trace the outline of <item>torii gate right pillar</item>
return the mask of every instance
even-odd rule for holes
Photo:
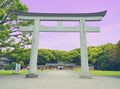
[[[85,20],[83,19],[81,19],[80,22],[80,41],[81,55],[81,63],[82,75],[81,73],[80,78],[92,78],[89,74],[89,69],[88,64],[89,66],[88,61],[88,55],[87,48],[86,35],[86,30],[84,24]]]

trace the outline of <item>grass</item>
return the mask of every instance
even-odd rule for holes
[[[100,70],[96,70],[90,69],[90,72],[89,73],[93,75],[106,76],[116,76],[120,77],[120,71],[108,71]],[[80,68],[76,68],[72,70],[75,71],[80,71],[81,73],[81,69]]]
[[[105,71],[97,70],[94,70],[90,71],[90,74],[103,76],[120,76],[120,71]]]
[[[120,76],[120,71],[106,71],[96,70],[92,70],[91,69],[90,74],[104,76]],[[16,75],[14,72],[14,70],[0,70],[0,75]],[[28,72],[28,70],[21,70],[19,74],[17,75],[21,75],[29,73]],[[42,71],[38,70],[37,70],[38,73]],[[77,71],[81,71],[79,70],[74,70]]]
[[[14,73],[14,71],[12,70],[0,70],[0,75],[13,75]]]
[[[14,70],[0,70],[0,75],[16,75]],[[20,70],[19,76],[20,75],[27,74],[28,72],[28,70]],[[37,70],[38,73],[42,71],[38,70]]]

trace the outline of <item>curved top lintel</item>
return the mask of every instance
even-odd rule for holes
[[[28,12],[14,11],[13,11],[16,15],[21,16],[35,16],[39,17],[37,16],[48,17],[94,17],[99,16],[104,17],[107,11],[106,9],[105,11],[90,13],[42,13]]]

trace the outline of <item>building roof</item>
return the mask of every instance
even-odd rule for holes
[[[50,17],[89,17],[100,16],[104,17],[107,11],[105,9],[105,11],[90,13],[42,13],[28,12],[14,11],[13,11],[16,15],[23,16],[37,16]]]
[[[11,61],[9,59],[5,57],[1,57],[0,60],[1,61]]]

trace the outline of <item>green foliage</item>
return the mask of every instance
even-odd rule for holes
[[[1,49],[6,49],[10,48],[16,50],[17,50],[22,47],[25,47],[27,45],[31,45],[30,39],[28,39],[27,33],[23,36],[21,35],[23,34],[18,31],[18,27],[16,26],[19,26],[21,23],[20,24],[18,20],[17,22],[17,17],[14,13],[14,11],[20,11],[24,12],[28,11],[28,9],[23,3],[22,4],[20,0],[0,0],[0,45]],[[33,24],[33,21],[26,21],[26,23],[24,22],[22,22],[26,24],[26,25],[31,24]],[[20,38],[22,39],[19,39],[19,42],[15,42],[15,39],[17,39]],[[6,55],[1,55],[0,53],[0,57],[3,56],[8,56]],[[9,52],[8,55],[10,54]]]
[[[109,56],[110,65],[112,68],[112,70],[120,70],[120,40],[114,47],[114,49],[113,47],[111,51],[110,49],[109,55],[108,58]]]
[[[69,52],[57,50],[42,49],[39,49],[38,52],[38,64],[52,63],[56,63],[62,61],[66,63],[75,63],[80,65],[81,61],[80,63],[80,48],[79,50],[77,49],[73,50]]]
[[[17,16],[13,13],[14,10],[26,12],[28,10],[26,6],[22,3],[21,4],[20,0],[4,0],[6,1],[0,0],[1,4],[0,2],[0,8],[1,6],[0,11],[0,23],[1,25],[5,25],[5,22],[7,24],[11,24],[13,20],[14,21],[17,20]]]
[[[69,52],[68,51],[68,56],[67,56],[69,61],[67,62],[70,63],[74,63],[78,65],[82,64],[81,63],[80,53],[80,49],[78,48],[73,50]]]
[[[55,62],[63,61],[65,56],[63,55],[67,53],[65,51],[53,50],[51,51],[54,56],[55,56],[55,60],[58,60]]]
[[[10,32],[9,30],[3,30],[1,31],[0,32],[0,39],[3,41],[7,40]]]
[[[54,63],[55,61],[54,62],[55,58],[55,57],[49,50],[43,49],[39,49],[38,52],[38,64],[37,62],[38,65],[43,64],[45,64],[47,61],[47,63],[51,62]]]
[[[10,67],[12,67],[10,68],[14,70],[16,66],[16,62],[12,62]]]
[[[5,67],[6,70],[10,70],[11,66],[10,68],[10,64],[6,64]]]
[[[89,61],[93,66],[95,64],[99,55],[101,55],[101,54],[103,51],[101,47],[97,47],[91,46],[92,47],[88,47],[88,55]]]
[[[94,69],[99,70],[120,70],[120,41],[116,44],[109,43],[104,45],[93,47],[95,46],[88,47],[88,52],[89,64],[95,67],[94,68]],[[74,63],[78,65],[81,65],[80,48],[79,48],[69,51],[51,50],[49,49],[39,49],[38,52],[38,59],[37,64],[40,65],[44,65],[46,63],[55,63],[63,61],[65,63]],[[24,64],[25,65],[29,65],[30,55],[30,49],[24,48],[19,48],[19,44],[18,44],[16,45],[15,46],[15,50],[8,49],[4,50],[5,51],[0,50],[1,55],[3,55],[7,54],[6,57],[12,61],[15,62],[22,64],[22,68]],[[13,66],[12,68],[14,68]]]
[[[19,64],[21,64],[21,68],[25,67],[24,66],[24,62],[23,61],[19,61]]]
[[[120,61],[117,56],[118,51],[116,50],[120,50],[120,49],[118,49],[116,45],[109,43],[101,46],[99,47],[101,47],[103,51],[97,58],[97,60],[95,64],[94,65],[95,69],[104,70],[120,70],[120,65],[119,64],[120,62],[118,61]]]
[[[18,62],[23,61],[26,66],[29,62],[30,58],[30,49],[26,49],[20,48],[22,49],[18,49],[14,50],[10,53],[12,53],[11,56],[10,54],[8,58],[12,60],[13,61]],[[23,66],[22,65],[22,67],[23,67]]]
[[[2,20],[3,19],[6,12],[5,13],[5,9],[4,11],[1,7],[0,10],[0,20]]]

